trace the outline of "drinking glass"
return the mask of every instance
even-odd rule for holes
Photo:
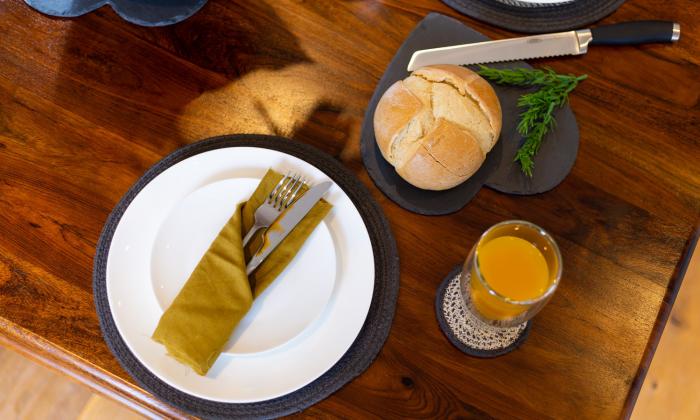
[[[499,223],[486,230],[472,248],[465,262],[460,279],[460,289],[467,308],[475,315],[487,324],[503,327],[510,327],[518,325],[530,319],[540,311],[552,296],[559,284],[562,271],[562,258],[558,247],[552,236],[538,226],[529,222],[520,220],[511,220]],[[505,294],[497,292],[489,283],[489,279],[484,274],[479,261],[479,253],[485,245],[497,238],[506,236],[520,238],[530,243],[540,252],[546,263],[547,271],[547,284],[543,291],[538,290],[536,296],[528,299],[519,300]],[[510,277],[499,281],[518,282],[517,267],[510,267],[510,271],[515,270]],[[510,264],[505,259],[501,264]],[[518,287],[523,287],[522,282]]]

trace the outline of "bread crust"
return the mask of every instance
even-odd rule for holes
[[[440,119],[436,124],[433,130],[425,136],[425,140],[408,159],[396,168],[398,174],[407,181],[418,188],[434,190],[442,190],[451,188],[463,182],[476,172],[484,161],[484,155],[476,140],[467,132],[457,125],[449,121]],[[454,150],[460,150],[463,156],[456,154]]]
[[[386,92],[378,104],[374,114],[375,138],[383,156],[388,162],[394,165],[394,159],[390,152],[393,139],[410,121],[423,107],[421,101],[405,88],[402,81],[396,81]]]
[[[436,65],[420,68],[413,73],[421,75],[429,80],[436,82],[443,80],[454,81],[460,91],[468,94],[478,102],[482,110],[487,116],[494,132],[500,134],[502,126],[502,112],[499,100],[491,84],[476,73],[464,67],[451,65]],[[497,135],[491,146],[497,141],[498,137]]]
[[[395,83],[384,93],[377,106],[374,116],[375,138],[384,158],[395,167],[400,176],[416,187],[431,190],[442,190],[451,188],[463,182],[476,172],[499,137],[502,123],[500,103],[491,85],[477,74],[463,67],[448,65],[438,65],[419,68],[406,79]]]

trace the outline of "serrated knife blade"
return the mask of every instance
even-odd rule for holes
[[[424,66],[438,64],[467,65],[568,55],[580,55],[586,53],[589,45],[634,45],[658,42],[677,42],[680,37],[680,24],[669,21],[632,21],[572,31],[459,45],[416,51],[409,62],[407,70],[412,71]]]
[[[408,71],[412,71],[418,68],[435,64],[444,64],[465,65],[519,60],[566,55],[579,55],[587,52],[588,44],[592,39],[590,30],[581,30],[500,40],[475,43],[416,51],[413,55],[408,65]]]
[[[304,194],[268,228],[263,237],[264,241],[259,251],[252,257],[247,266],[247,274],[251,274],[306,215],[331,187],[333,183],[328,181],[317,184],[311,188]]]

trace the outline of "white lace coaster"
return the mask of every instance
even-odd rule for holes
[[[482,321],[469,310],[472,304],[470,300],[464,301],[460,291],[460,270],[456,270],[457,274],[451,273],[438,290],[438,298],[436,302],[438,315],[442,329],[450,340],[459,348],[466,353],[479,356],[496,356],[511,351],[525,338],[528,322],[512,327],[504,328],[490,325]]]

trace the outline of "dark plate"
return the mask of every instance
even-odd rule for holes
[[[189,17],[195,13],[205,4],[207,0],[24,0],[27,4],[45,14],[62,17],[76,17],[92,11],[105,5],[109,5],[123,18],[132,23],[143,26],[162,26],[177,23]]]
[[[366,111],[361,134],[361,147],[363,162],[375,184],[393,201],[409,211],[427,215],[440,215],[452,213],[464,207],[484,185],[505,193],[521,195],[536,194],[550,190],[562,182],[573,166],[578,150],[579,135],[576,119],[568,105],[555,112],[556,127],[547,135],[535,160],[534,178],[523,175],[518,164],[512,161],[522,140],[516,129],[519,115],[523,111],[516,106],[517,98],[526,91],[521,88],[493,85],[501,103],[503,115],[503,125],[500,139],[489,153],[482,167],[464,183],[446,191],[430,191],[417,188],[400,178],[394,169],[382,156],[374,138],[373,116],[377,103],[384,92],[394,83],[408,76],[407,65],[414,51],[424,49],[489,40],[486,36],[447,16],[434,13],[424,18],[411,33],[395,55],[378,84]],[[508,68],[519,67],[532,68],[524,62],[492,63],[491,67]]]
[[[535,33],[556,32],[582,28],[595,22],[612,13],[623,4],[625,0],[576,0],[550,4],[538,4],[528,3],[517,0],[441,0],[447,5],[462,13],[482,21],[513,31]]]

